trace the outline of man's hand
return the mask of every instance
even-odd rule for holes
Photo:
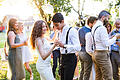
[[[25,46],[28,46],[28,42],[27,39],[24,43]]]
[[[56,42],[60,47],[64,48],[64,44],[62,42],[58,41]]]
[[[120,33],[118,33],[115,35],[117,39],[120,39]]]
[[[120,48],[120,42],[117,41],[116,43]]]

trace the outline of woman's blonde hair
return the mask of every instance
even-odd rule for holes
[[[8,36],[9,31],[13,31],[16,35],[17,34],[16,31],[16,29],[14,27],[17,21],[17,19],[13,18],[12,17],[9,21],[8,25],[8,29],[7,34]]]

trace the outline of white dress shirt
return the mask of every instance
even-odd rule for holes
[[[63,27],[62,33],[61,31],[59,35],[59,39],[64,45],[64,47],[66,47],[67,51],[66,55],[68,53],[74,53],[81,50],[80,41],[79,42],[78,32],[75,28],[71,28],[68,35],[68,44],[66,44],[66,36],[68,31],[70,27],[66,25]],[[61,54],[65,54],[65,48],[61,48],[60,47]]]
[[[85,37],[86,43],[86,52],[90,54],[90,55],[95,51],[92,50],[93,40],[92,34],[93,33],[90,32],[86,33]]]
[[[99,19],[93,27],[92,30],[92,35],[95,29],[97,30],[95,32],[94,37],[96,46],[96,50],[108,50],[108,47],[114,43],[116,42],[116,37],[114,37],[111,39],[109,39],[106,27],[104,27],[102,22],[101,22]],[[101,26],[96,29],[97,26],[99,26],[100,24]]]

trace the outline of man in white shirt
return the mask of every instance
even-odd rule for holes
[[[93,48],[93,41],[92,37],[93,39],[91,32],[88,32],[85,36],[86,44],[85,49],[86,47],[86,51],[92,58],[92,56],[94,52],[92,46]],[[95,72],[94,63],[92,66],[91,76],[90,74],[90,80],[95,80]]]
[[[92,32],[93,42],[94,50],[95,50],[92,57],[93,57],[93,58],[95,65],[95,69],[96,75],[95,80],[104,80],[102,79],[107,80],[112,80],[112,66],[110,60],[108,49],[109,46],[116,42],[116,39],[120,37],[120,36],[119,34],[115,36],[111,39],[109,39],[106,27],[105,28],[104,24],[107,23],[110,17],[110,13],[104,10],[100,12],[98,18],[98,20],[94,26],[93,25]]]
[[[87,25],[82,27],[83,28],[79,29],[78,34],[79,32],[79,38],[81,46],[81,50],[79,54],[79,58],[81,65],[80,77],[79,80],[89,80],[92,67],[92,61],[93,63],[91,56],[87,53],[85,48],[86,44],[85,35],[89,32],[91,32],[91,29],[96,22],[97,18],[93,16],[89,17],[87,21]]]
[[[53,24],[59,31],[60,29],[59,40],[58,42],[57,42],[60,47],[61,57],[61,75],[60,73],[61,77],[61,80],[73,80],[74,73],[76,66],[77,62],[77,58],[75,54],[76,52],[81,50],[80,42],[78,36],[78,31],[74,28],[70,28],[69,26],[65,25],[64,20],[64,18],[62,14],[60,13],[56,13],[53,17],[52,22],[53,20]],[[68,38],[67,36],[68,34]]]

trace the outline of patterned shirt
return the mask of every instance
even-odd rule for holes
[[[112,46],[111,44],[111,50],[115,51],[119,51],[119,47],[115,42]],[[113,36],[117,34],[115,33],[120,33],[120,31],[117,31],[115,28],[110,34],[110,36]],[[120,39],[117,39],[117,41],[120,41]]]

